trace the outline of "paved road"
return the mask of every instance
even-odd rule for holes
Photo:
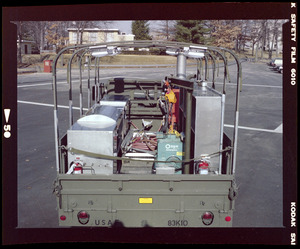
[[[282,75],[269,68],[266,64],[245,62],[243,66],[243,85],[240,97],[240,114],[236,176],[239,187],[239,193],[236,203],[233,223],[234,227],[282,227],[282,221],[282,87]],[[24,228],[31,227],[57,227],[56,199],[52,192],[52,183],[56,176],[54,149],[53,107],[52,84],[52,78],[50,73],[18,74],[18,227]],[[122,69],[101,69],[100,77],[104,80],[114,76],[127,76],[139,78],[152,77],[163,79],[165,75],[175,74],[175,68],[130,68]],[[59,109],[59,117],[62,121],[61,132],[67,127],[68,115],[68,88],[66,81],[66,71],[61,69],[58,73]],[[234,101],[232,97],[235,90],[235,73],[230,73],[231,83],[227,83],[227,90],[225,120],[225,130],[232,134],[233,116],[232,110]],[[74,89],[78,89],[78,72],[74,71]],[[79,107],[78,97],[74,93],[74,106]],[[75,117],[79,115],[79,110],[74,110]],[[217,88],[222,88],[221,83],[217,83]],[[192,68],[187,71],[193,73]],[[219,77],[218,82],[223,82]],[[220,77],[223,69],[220,69]],[[234,72],[235,67],[231,66]],[[86,97],[84,102],[86,106]],[[86,84],[86,80],[82,83]]]

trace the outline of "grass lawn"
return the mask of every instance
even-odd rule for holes
[[[108,56],[100,58],[100,65],[143,65],[168,64],[172,64],[176,65],[176,56],[160,55],[136,55],[120,54],[115,56]],[[33,67],[38,66],[43,69],[43,60],[54,60],[57,54],[31,54],[29,55],[22,55],[22,64],[18,64],[18,68],[25,67]],[[57,65],[58,68],[67,67],[68,62],[72,54],[63,54],[59,59]],[[250,51],[245,51],[238,55],[240,58],[245,57],[252,58],[256,57],[251,55]],[[72,67],[78,67],[77,57],[73,58],[73,63]],[[268,56],[268,52],[264,52],[262,60],[267,60]],[[194,63],[197,61],[193,59],[188,59],[186,63]],[[94,65],[94,61],[92,58],[92,65]],[[275,58],[275,51],[272,57]],[[258,57],[260,59],[261,52]],[[281,53],[278,57],[282,57]],[[61,63],[63,59],[63,64]],[[82,60],[85,62],[85,59]],[[227,58],[230,60],[231,58]]]

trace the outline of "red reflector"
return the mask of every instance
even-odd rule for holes
[[[230,216],[226,216],[228,217],[225,217],[225,221],[227,221],[227,222],[231,221],[231,217]]]
[[[60,218],[60,220],[65,221],[66,220],[66,216],[65,215],[61,215]]]

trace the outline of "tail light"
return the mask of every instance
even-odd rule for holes
[[[86,211],[81,211],[77,214],[78,220],[79,222],[84,225],[88,223],[89,221],[90,216],[89,215]]]
[[[203,213],[202,217],[202,221],[204,225],[211,225],[213,221],[214,217],[213,213],[208,211],[204,213]]]

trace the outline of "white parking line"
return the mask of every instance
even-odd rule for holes
[[[53,83],[38,83],[40,84],[36,84],[24,85],[18,85],[17,88],[32,87],[37,86],[50,85]]]
[[[45,83],[29,84],[24,85],[22,84],[23,85],[18,85],[17,88],[31,87],[38,86],[48,85],[52,85],[54,83],[50,82],[52,83]],[[67,81],[59,81],[61,82],[57,82],[57,84],[67,84]],[[88,81],[86,80],[82,79],[84,80],[82,81]]]
[[[274,133],[282,133],[282,124],[277,127],[277,128],[273,130],[267,129],[256,128],[252,127],[238,126],[239,129],[243,129],[257,131],[267,132]],[[17,102],[19,103],[35,105],[41,106],[54,107],[54,105],[52,104],[40,103],[36,102],[26,101],[18,100]],[[68,106],[58,105],[58,108],[63,108],[67,109],[70,107]],[[225,127],[234,128],[234,126],[233,125],[225,124],[224,125]],[[73,107],[73,109],[80,110],[80,108],[78,107]],[[89,109],[87,108],[83,108],[83,110],[87,111]]]
[[[43,103],[33,102],[27,101],[17,100],[18,103],[28,104],[40,106],[53,107],[55,106],[53,104],[49,104]],[[69,106],[58,105],[58,108],[62,108],[69,109]],[[73,109],[80,110],[80,108],[78,107],[73,107]],[[89,109],[87,108],[83,108],[83,110],[87,111]]]
[[[274,132],[283,133],[283,124],[282,124],[278,126],[274,131]]]
[[[244,86],[257,87],[262,87],[273,88],[277,88],[282,89],[282,86],[279,86],[265,85],[249,84],[244,84],[243,82],[242,87]],[[236,83],[227,83],[226,81],[226,87],[227,85],[232,86],[236,86]],[[215,82],[215,84],[218,84],[223,85],[224,83],[219,82]]]
[[[280,126],[273,130],[268,129],[256,128],[252,127],[238,126],[239,129],[251,130],[256,131],[268,132],[273,133],[282,133],[282,123]],[[234,128],[234,126],[232,125],[224,124],[225,127]]]
[[[52,83],[48,82],[50,83],[43,83],[31,84],[27,84],[23,85],[21,82],[21,85],[18,85],[17,88],[32,87],[47,85],[51,85],[54,83],[50,82]],[[104,80],[114,78],[125,78],[125,76],[116,76],[112,77],[106,77],[100,78],[100,80]],[[66,84],[69,82],[65,81],[61,81],[57,82],[57,84]],[[131,77],[129,78],[140,79],[145,79],[142,77]],[[73,80],[73,82],[79,82],[79,79],[75,79],[77,80]],[[86,79],[82,79],[83,82],[85,82],[88,80]],[[94,83],[94,79],[91,79],[91,83]]]

